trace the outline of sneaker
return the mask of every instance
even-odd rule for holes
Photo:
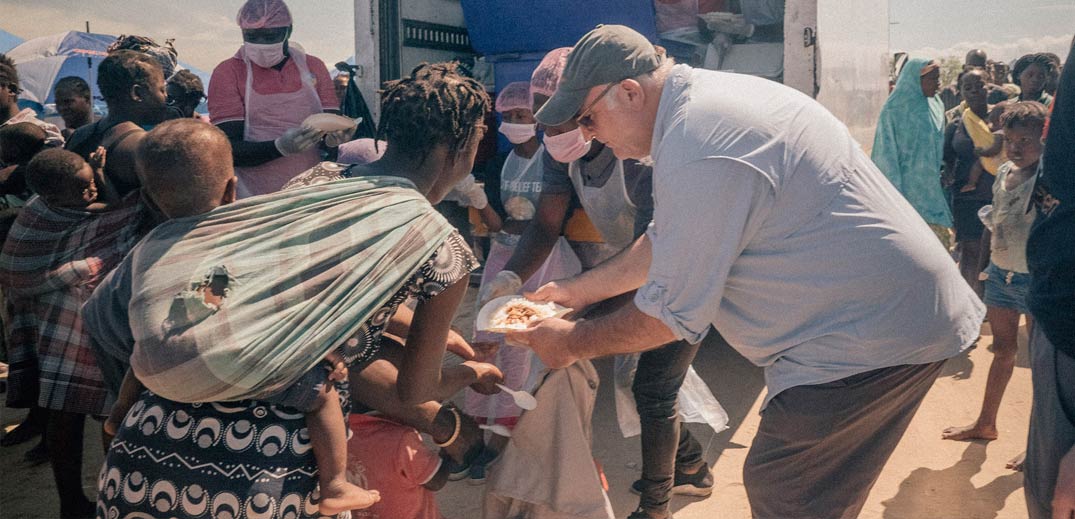
[[[640,507],[638,509],[629,515],[627,519],[674,519],[670,511],[666,511],[663,515],[654,515],[644,509],[644,508]]]
[[[10,431],[0,439],[0,446],[7,447],[17,445],[31,440],[42,435],[45,428],[28,420],[25,421]]]
[[[43,438],[36,446],[24,453],[24,461],[25,461],[33,465],[37,465],[45,463],[49,461],[48,451],[45,440]]]
[[[449,457],[445,457],[444,462],[448,468],[448,481],[458,481],[467,478],[470,469],[470,465],[457,463]]]
[[[486,478],[487,466],[491,463],[498,457],[499,453],[490,449],[487,445],[479,457],[477,457],[471,465],[469,472],[469,478],[468,482],[473,485],[480,485],[484,483]]]
[[[685,474],[676,470],[671,494],[676,495],[682,495],[698,497],[707,497],[712,494],[714,486],[714,480],[710,472],[708,464],[704,464],[695,474]],[[637,495],[641,495],[643,486],[642,480],[636,480],[632,485],[630,491]]]
[[[486,475],[486,465],[483,463],[474,463],[469,470],[468,477],[469,475],[468,483],[472,485],[480,485],[485,483]]]
[[[675,475],[672,491],[673,495],[683,495],[699,497],[707,497],[712,494],[714,487],[714,480],[708,464],[704,464],[695,474],[684,474],[677,471]]]

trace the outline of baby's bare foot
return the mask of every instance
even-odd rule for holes
[[[319,514],[327,516],[332,516],[345,511],[355,510],[368,508],[380,500],[380,493],[376,490],[367,490],[343,480],[335,483],[323,484],[320,489]]]
[[[975,423],[971,425],[959,427],[949,427],[942,432],[942,438],[948,440],[960,441],[979,440],[994,440],[998,438],[998,432],[995,426],[986,426]]]

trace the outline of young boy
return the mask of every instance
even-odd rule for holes
[[[351,414],[350,426],[354,435],[348,443],[347,468],[349,480],[363,486],[373,486],[384,490],[383,500],[360,513],[352,515],[356,518],[383,519],[444,519],[437,506],[434,493],[444,487],[448,480],[449,464],[424,444],[418,430],[378,416],[359,414]]]
[[[1030,280],[1026,258],[1027,240],[1036,212],[1027,210],[1033,191],[1033,180],[1043,150],[1042,136],[1047,110],[1038,102],[1018,102],[1009,106],[1003,117],[1005,151],[1009,160],[998,169],[993,188],[993,207],[987,222],[990,232],[982,237],[989,240],[991,252],[989,265],[983,273],[985,280],[984,302],[987,306],[987,316],[993,335],[993,360],[991,364],[981,411],[976,422],[970,425],[945,429],[942,434],[943,439],[960,440],[992,440],[998,438],[997,414],[1007,384],[1013,372],[1018,346],[1019,317],[1025,314],[1029,330],[1033,324],[1026,303]]]
[[[323,367],[315,367],[289,388],[263,399],[268,402],[295,408],[304,413],[312,448],[317,465],[320,491],[319,514],[323,516],[334,516],[342,512],[369,508],[381,499],[378,490],[368,490],[347,481],[347,432],[338,395],[333,382],[347,380],[347,367],[335,353],[330,353],[323,362]],[[105,433],[114,436],[127,413],[138,400],[144,388],[128,368],[116,401],[104,425]],[[218,305],[222,302],[227,272],[218,272],[194,290],[200,292],[207,304]]]

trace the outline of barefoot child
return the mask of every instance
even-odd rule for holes
[[[941,435],[945,440],[992,440],[998,437],[996,422],[998,410],[1007,384],[1012,375],[1018,348],[1017,338],[1021,313],[1027,317],[1028,331],[1033,325],[1026,303],[1029,277],[1025,253],[1029,232],[1036,213],[1027,210],[1033,190],[1033,180],[1043,149],[1041,139],[1046,116],[1045,107],[1037,102],[1017,102],[1008,108],[1003,117],[1005,150],[1009,161],[999,167],[993,189],[993,207],[989,219],[991,254],[989,267],[985,270],[985,301],[988,319],[994,338],[993,348],[994,358],[990,367],[983,403],[978,419],[972,425],[946,428]]]
[[[364,489],[347,481],[347,435],[338,393],[333,383],[347,380],[347,366],[335,352],[327,356],[320,367],[315,367],[290,387],[263,400],[300,409],[304,414],[314,456],[317,462],[320,491],[319,514],[332,517],[341,512],[368,508],[380,500],[379,491]],[[128,412],[138,400],[144,388],[132,372],[128,369],[116,401],[104,426],[105,432],[114,436]],[[224,296],[225,272],[208,280],[199,290],[208,304],[220,305]]]

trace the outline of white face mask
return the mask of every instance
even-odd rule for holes
[[[523,124],[502,122],[499,127],[499,131],[513,144],[520,144],[528,141],[536,136],[536,124]]]
[[[570,163],[583,157],[590,151],[591,141],[585,140],[580,129],[575,129],[555,136],[551,136],[546,133],[544,137],[544,142],[546,149],[555,160],[562,163]]]
[[[259,44],[244,42],[243,47],[246,58],[251,62],[263,68],[270,68],[280,63],[285,57],[283,49],[284,43],[282,42],[267,44]]]

